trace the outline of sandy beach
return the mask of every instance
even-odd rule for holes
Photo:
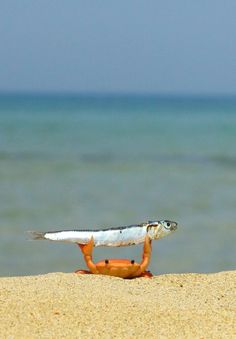
[[[118,278],[103,276],[56,273],[35,276],[0,278],[0,317],[1,321],[0,338],[76,338],[148,338],[236,338],[236,271],[211,274],[173,274],[156,276],[151,279],[141,278],[130,280],[125,280]]]

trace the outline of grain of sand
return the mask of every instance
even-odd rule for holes
[[[174,274],[157,276],[151,279],[141,278],[130,280],[104,276],[55,273],[45,275],[21,277],[0,278],[0,338],[7,338],[236,338],[236,271],[213,274]]]

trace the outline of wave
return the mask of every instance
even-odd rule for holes
[[[144,162],[147,163],[160,163],[164,164],[173,163],[176,165],[181,164],[196,164],[213,165],[229,167],[236,167],[236,156],[230,155],[209,155],[211,156],[188,154],[175,154],[169,155],[165,154],[153,155],[146,155],[142,156],[138,155],[132,155],[132,157],[125,155],[114,154],[110,152],[96,153],[89,153],[70,155],[52,154],[36,152],[12,152],[0,151],[0,161],[50,161],[58,161],[63,163],[68,161],[73,162],[78,162],[88,164],[111,164]]]

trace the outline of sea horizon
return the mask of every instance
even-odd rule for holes
[[[147,97],[160,98],[166,98],[170,99],[173,98],[200,99],[215,99],[219,98],[232,99],[236,99],[236,93],[224,92],[169,92],[159,92],[123,91],[78,91],[74,91],[50,90],[15,90],[0,90],[0,97],[7,96],[44,97],[49,97],[47,96],[56,97],[102,97],[106,98],[113,97],[120,97],[118,98],[127,97],[131,97],[135,98],[139,97],[143,98]]]

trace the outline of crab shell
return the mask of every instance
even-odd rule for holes
[[[95,264],[92,260],[92,256],[94,244],[93,238],[92,237],[87,245],[78,244],[84,256],[84,259],[90,271],[82,270],[78,270],[74,273],[87,274],[100,274],[118,277],[123,278],[148,277],[152,277],[152,274],[146,270],[149,264],[151,256],[151,240],[147,234],[144,242],[142,263],[137,263],[133,260],[123,259],[110,259],[102,260]]]

